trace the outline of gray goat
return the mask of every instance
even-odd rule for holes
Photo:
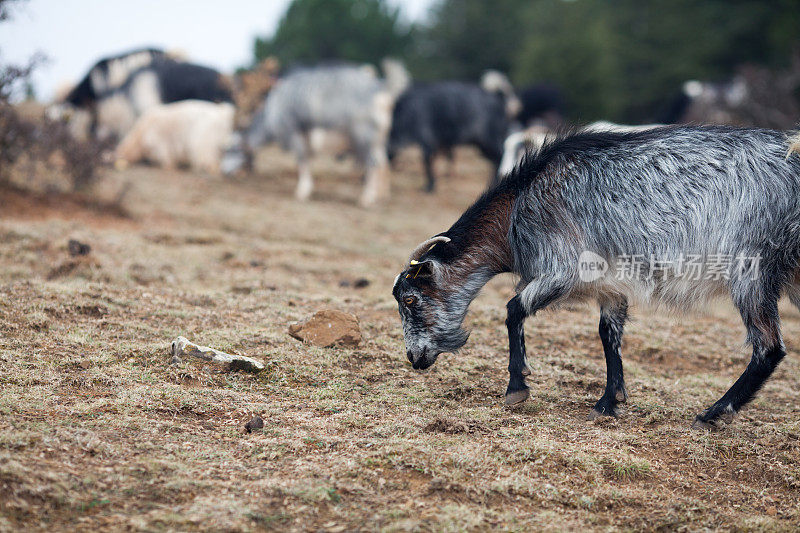
[[[601,310],[599,330],[607,366],[607,385],[590,416],[617,415],[616,405],[627,400],[619,349],[630,300],[662,305],[683,311],[719,295],[728,295],[741,314],[753,352],[748,367],[727,393],[696,418],[695,427],[711,428],[728,422],[758,391],[785,355],[779,324],[778,301],[783,294],[800,308],[800,156],[800,135],[790,140],[780,131],[710,127],[667,127],[638,132],[583,132],[546,144],[538,153],[530,154],[510,175],[476,201],[450,229],[419,245],[392,289],[399,306],[408,357],[415,369],[429,368],[440,353],[459,350],[469,337],[462,324],[469,305],[487,281],[498,273],[511,272],[519,276],[518,294],[507,303],[507,323],[510,347],[507,405],[524,401],[529,395],[524,376],[531,375],[526,359],[523,328],[525,318],[546,307],[570,301],[596,300]]]
[[[374,68],[367,66],[340,65],[298,69],[279,81],[269,94],[262,109],[258,112],[243,140],[249,153],[268,142],[279,142],[283,148],[292,152],[297,157],[299,176],[296,192],[297,199],[305,200],[312,194],[313,182],[309,166],[309,158],[312,154],[311,135],[320,130],[343,136],[353,153],[366,172],[364,187],[360,202],[364,206],[372,205],[380,198],[388,195],[386,144],[395,99],[409,82],[405,70],[398,62],[384,61],[385,81],[379,78]]]

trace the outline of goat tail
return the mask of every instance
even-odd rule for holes
[[[394,100],[409,87],[411,79],[410,75],[402,62],[396,59],[390,58],[384,58],[381,64],[385,79],[385,85]]]
[[[787,161],[791,156],[793,152],[799,156],[800,156],[800,130],[796,130],[791,133],[788,139],[788,149],[786,155]]]

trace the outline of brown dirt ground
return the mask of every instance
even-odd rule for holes
[[[543,313],[528,322],[532,399],[516,410],[503,408],[507,353],[502,311],[514,285],[512,278],[495,279],[473,305],[467,321],[474,334],[460,355],[444,355],[428,372],[412,372],[407,362],[390,284],[409,251],[423,238],[447,228],[483,187],[489,169],[472,151],[459,151],[453,176],[441,180],[437,195],[421,194],[421,167],[412,152],[394,175],[392,203],[368,212],[354,206],[360,186],[351,162],[323,159],[317,163],[318,187],[312,203],[293,201],[294,171],[290,158],[272,149],[261,156],[259,176],[227,180],[140,167],[107,177],[132,184],[121,213],[68,198],[61,201],[16,192],[4,193],[0,219],[0,530],[440,530],[796,530],[800,525],[800,313],[782,306],[789,355],[756,401],[722,432],[689,431],[694,415],[723,393],[748,363],[740,320],[727,303],[713,306],[706,314],[677,317],[635,308],[623,348],[630,401],[619,420],[585,421],[605,382],[605,369],[597,331],[597,309],[577,307]],[[322,349],[304,345],[288,336],[287,325],[327,306],[359,316],[365,339],[360,347]],[[261,358],[268,366],[259,376],[224,372],[193,362],[169,365],[168,345],[178,334],[216,348]],[[70,259],[65,248],[72,237],[92,245],[90,256]],[[264,417],[265,430],[247,435],[242,428],[254,413]],[[342,287],[341,280],[369,279],[367,288]]]

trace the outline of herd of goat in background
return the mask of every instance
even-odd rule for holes
[[[729,295],[742,316],[753,351],[750,365],[728,392],[696,418],[696,427],[713,428],[732,419],[755,395],[785,355],[776,302],[785,295],[800,308],[800,239],[797,234],[800,202],[800,136],[774,130],[707,126],[659,127],[685,120],[695,106],[734,108],[748,96],[741,79],[726,85],[691,81],[651,124],[631,126],[599,121],[573,130],[571,135],[551,137],[564,125],[564,105],[557,89],[542,84],[517,92],[504,74],[488,70],[478,84],[452,81],[413,84],[401,63],[386,59],[381,66],[342,64],[295,68],[262,87],[245,77],[231,80],[211,69],[182,60],[155,49],[143,49],[99,61],[73,89],[49,110],[56,116],[71,115],[76,135],[120,138],[115,154],[117,165],[146,160],[169,168],[183,163],[206,173],[231,173],[252,167],[255,150],[274,141],[296,156],[299,174],[296,197],[307,200],[314,189],[308,158],[325,148],[353,154],[366,175],[360,205],[370,206],[389,194],[389,166],[403,147],[415,145],[421,148],[429,192],[435,189],[433,159],[438,155],[452,157],[455,146],[472,145],[494,166],[487,191],[447,230],[420,244],[394,284],[409,362],[418,370],[431,366],[440,353],[458,350],[468,339],[462,324],[470,303],[487,281],[499,273],[511,272],[520,279],[515,297],[508,303],[509,375],[506,403],[512,406],[529,398],[523,321],[540,310],[561,302],[596,300],[602,310],[599,329],[607,364],[607,388],[589,417],[616,416],[618,404],[627,400],[619,350],[629,301],[643,301],[683,310],[719,295]],[[579,273],[580,259],[587,250],[609,265],[618,265],[627,254],[651,259],[626,278],[604,276],[586,281]],[[741,259],[741,268],[723,277],[689,277],[679,266],[658,270],[655,261],[677,266],[692,255],[707,261],[716,256]],[[264,94],[242,98],[242,87],[250,83]],[[720,114],[719,122],[734,122]]]
[[[255,70],[232,78],[159,49],[143,48],[99,60],[74,87],[62,94],[48,111],[51,118],[69,117],[70,127],[76,137],[120,140],[114,156],[118,166],[144,161],[170,169],[182,165],[211,174],[251,170],[256,149],[274,141],[296,156],[298,167],[297,199],[309,199],[314,187],[308,159],[314,154],[326,150],[352,154],[366,176],[360,204],[369,207],[389,193],[389,166],[403,147],[415,145],[421,149],[428,191],[435,190],[434,158],[440,154],[452,159],[454,146],[473,145],[493,166],[490,183],[511,171],[527,150],[541,147],[548,135],[564,126],[565,105],[559,89],[544,83],[516,91],[504,74],[488,70],[478,83],[451,81],[412,83],[402,63],[385,59],[379,72],[373,65],[335,64],[295,68],[278,77],[276,63],[268,61]],[[651,126],[623,126],[605,121],[583,126],[585,130],[633,131],[681,121],[692,105],[715,99],[736,99],[738,88],[687,81],[680,95]]]

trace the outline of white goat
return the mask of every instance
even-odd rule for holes
[[[224,151],[231,144],[234,122],[234,105],[227,103],[215,103],[197,100],[186,100],[179,102],[157,106],[148,110],[137,119],[132,129],[119,144],[116,153],[119,165],[123,166],[143,160],[151,162],[165,168],[173,168],[184,163],[194,170],[215,174],[219,173],[221,159]]]

